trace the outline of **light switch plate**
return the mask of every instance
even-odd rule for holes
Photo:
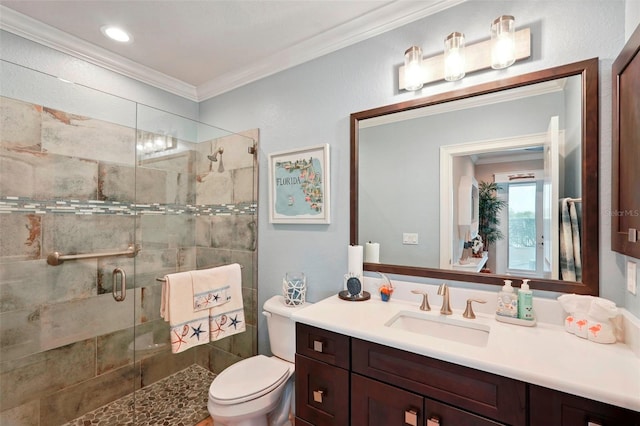
[[[403,244],[408,245],[417,245],[418,243],[418,234],[416,233],[403,233]]]
[[[636,295],[637,266],[635,262],[627,261],[627,272],[626,276],[627,280],[627,289],[631,294]]]

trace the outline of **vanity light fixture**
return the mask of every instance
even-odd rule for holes
[[[442,80],[454,81],[462,78],[468,73],[491,68],[498,69],[508,67],[516,61],[531,57],[531,33],[529,28],[524,28],[515,32],[514,16],[504,15],[497,18],[492,22],[490,39],[472,44],[466,44],[464,34],[459,32],[451,33],[445,40],[445,53],[427,58],[422,58],[422,51],[420,47],[414,45],[405,52],[405,64],[399,68],[399,90],[417,91],[426,84]]]
[[[494,20],[491,26],[491,67],[494,69],[503,69],[513,64],[516,59],[515,22],[514,17],[509,15],[502,15]]]
[[[129,43],[133,42],[133,37],[128,32],[121,28],[114,26],[110,25],[106,25],[101,27],[101,31],[103,35],[112,40],[122,43]]]
[[[448,81],[456,81],[462,79],[465,75],[465,38],[463,33],[457,32],[453,32],[446,37],[444,43],[444,79]]]
[[[404,78],[406,89],[412,91],[416,91],[423,87],[422,64],[422,49],[417,46],[413,46],[405,51],[404,60]]]

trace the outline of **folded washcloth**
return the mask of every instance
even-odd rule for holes
[[[194,346],[210,342],[210,332],[209,311],[193,311],[192,275],[190,271],[166,275],[162,288],[160,313],[162,318],[169,322],[172,353],[179,353]]]
[[[232,264],[216,268],[218,273],[222,276],[226,277],[225,281],[228,285],[228,303],[210,308],[210,340],[214,341],[242,332],[246,331],[242,292],[242,281],[240,264]]]
[[[193,305],[193,311],[199,311],[227,303],[230,299],[229,291],[229,268],[223,267],[217,267],[201,270],[191,271],[192,281]]]

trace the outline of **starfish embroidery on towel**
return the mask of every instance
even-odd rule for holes
[[[243,321],[237,319],[237,314],[234,318],[230,319],[230,323],[228,327],[229,329],[232,325],[234,328],[235,329],[237,329],[238,324]]]
[[[213,295],[213,298],[216,303],[218,301],[220,296],[217,293]]]
[[[220,334],[225,332],[222,328],[223,323],[219,323],[216,321],[214,321],[216,326],[216,328],[211,330],[211,332],[212,336],[215,332],[215,334],[214,338],[218,338],[218,337]]]
[[[196,337],[199,342],[199,335],[205,331],[201,330],[202,324],[200,324],[199,323],[198,328],[191,327],[193,331],[193,334],[189,337],[193,337],[196,336]]]
[[[179,345],[176,349],[176,351],[180,349],[182,343],[187,344],[187,342],[182,338],[187,335],[189,330],[189,326],[185,325],[182,331],[182,335],[178,334],[174,329],[173,332],[176,336],[178,339],[174,341],[171,341],[172,345],[177,344]]]

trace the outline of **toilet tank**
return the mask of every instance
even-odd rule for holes
[[[295,323],[291,317],[293,313],[300,309],[302,309],[310,303],[306,303],[298,306],[291,306],[285,305],[284,298],[282,295],[276,295],[267,300],[263,307],[263,314],[267,317],[268,334],[271,351],[277,357],[293,363],[295,362]]]

